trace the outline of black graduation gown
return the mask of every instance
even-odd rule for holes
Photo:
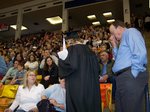
[[[88,47],[88,46],[80,44],[76,44],[78,45],[70,46],[68,49],[68,55],[66,59],[64,60],[59,59],[59,73],[60,77],[65,78],[66,84],[66,112],[101,112],[101,105],[100,90],[98,77],[99,75],[99,64],[96,56]]]

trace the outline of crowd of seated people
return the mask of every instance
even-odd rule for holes
[[[2,78],[0,85],[1,86],[5,84],[19,84],[19,85],[23,84],[23,78],[27,76],[27,82],[25,83],[30,83],[29,79],[35,82],[30,85],[21,86],[20,85],[17,93],[16,98],[10,108],[6,110],[6,112],[10,112],[14,110],[18,104],[18,99],[24,100],[26,100],[24,98],[20,97],[18,98],[18,94],[23,94],[27,92],[30,92],[30,88],[32,91],[32,85],[35,89],[39,86],[42,88],[40,89],[41,93],[44,89],[45,88],[47,92],[48,91],[54,90],[48,87],[51,85],[56,84],[61,80],[58,80],[58,59],[57,52],[61,50],[62,44],[62,32],[57,31],[59,32],[44,33],[46,34],[43,36],[39,35],[41,34],[35,35],[28,35],[21,38],[15,41],[11,41],[3,43],[4,42],[0,42],[0,49],[1,53],[0,58],[0,62],[3,61],[1,62],[5,63],[0,65],[0,75]],[[100,62],[101,62],[101,58],[99,53],[102,51],[108,51],[109,53],[109,59],[113,59],[111,53],[111,47],[108,42],[109,35],[107,27],[96,27],[92,26],[88,27],[86,26],[77,31],[79,32],[78,33],[79,37],[83,39],[85,44],[87,44],[96,54],[99,61]],[[23,109],[24,111],[29,110],[27,111],[32,110],[32,108],[36,111],[35,104],[36,103],[40,101],[39,97],[33,102],[28,102],[33,104],[33,106],[29,108],[25,108],[27,104],[23,104],[19,105],[18,112],[19,112],[19,109]],[[44,86],[44,87],[36,83],[35,77],[29,75],[30,73],[33,75],[33,72],[27,72],[33,70],[31,71],[35,70],[34,74],[37,75],[42,75],[42,79],[40,83]],[[63,112],[64,106],[65,105],[59,107],[55,105],[55,101],[51,100],[51,102],[55,107],[57,111]],[[44,96],[48,94],[47,98],[50,98],[51,96],[49,92],[47,93],[45,92]],[[9,83],[7,83],[6,79],[10,79]],[[7,71],[8,72],[3,72],[3,71]],[[34,78],[32,79],[29,78]],[[101,84],[101,79],[100,82]],[[59,99],[58,102],[59,104]]]
[[[26,70],[35,70],[39,72],[39,74],[42,74],[42,70],[44,66],[45,60],[46,57],[50,56],[55,64],[58,65],[58,58],[57,53],[62,45],[62,33],[58,31],[58,32],[45,33],[45,35],[44,36],[39,34],[37,35],[28,35],[24,36],[19,39],[15,41],[12,41],[10,38],[10,41],[6,42],[0,42],[0,49],[1,57],[0,61],[5,61],[5,63],[0,65],[0,72],[4,72],[5,73],[0,73],[0,76],[3,77],[5,76],[7,70],[13,66],[14,61],[17,61],[21,62],[26,64],[24,65]],[[107,27],[96,27],[92,26],[88,27],[86,26],[78,30],[78,34],[91,49],[96,50],[94,51],[98,56],[98,52],[99,52],[103,49],[102,44],[106,44],[108,49],[110,50],[111,48],[108,42],[109,35]]]

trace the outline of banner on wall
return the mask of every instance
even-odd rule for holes
[[[9,29],[9,25],[4,23],[0,23],[0,32],[4,31],[8,31]]]

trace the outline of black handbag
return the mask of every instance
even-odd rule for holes
[[[48,99],[42,99],[39,103],[38,101],[37,107],[39,112],[55,112],[55,109],[53,105],[51,104],[50,103]]]

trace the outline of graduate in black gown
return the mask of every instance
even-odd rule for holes
[[[101,105],[100,90],[98,77],[99,75],[99,64],[96,55],[91,51],[87,45],[84,45],[80,42],[78,41],[81,39],[76,39],[78,40],[74,40],[74,45],[69,46],[67,50],[68,50],[68,55],[65,60],[59,59],[59,73],[61,78],[65,78],[66,84],[66,112],[101,112]]]

